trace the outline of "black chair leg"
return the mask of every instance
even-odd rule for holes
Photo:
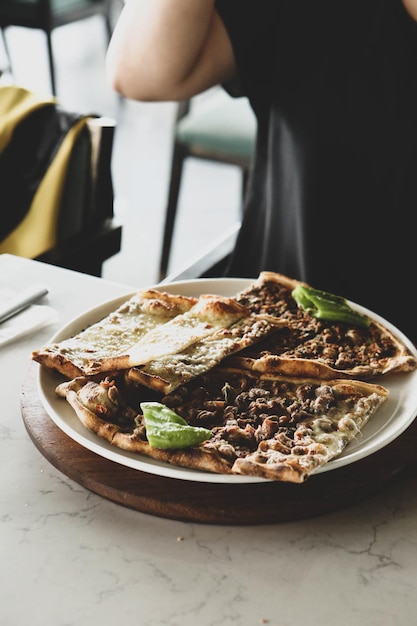
[[[104,16],[106,32],[107,38],[109,43],[112,36],[113,27],[112,26],[112,19],[111,15],[112,7],[112,2],[111,0],[107,0],[106,6],[106,10]]]
[[[164,228],[162,250],[159,271],[159,280],[163,280],[167,273],[171,249],[178,203],[181,179],[185,154],[183,147],[179,144],[175,144],[172,163],[169,189]]]
[[[109,43],[112,36],[114,23],[117,21],[118,17],[124,6],[126,0],[106,0],[105,4],[106,8],[104,16],[105,17],[106,31],[108,37]]]
[[[53,56],[52,41],[52,32],[46,32],[47,42],[48,56],[50,72],[50,76],[52,93],[55,97],[57,95],[56,84],[56,80],[55,65]]]
[[[242,171],[241,195],[241,215],[243,215],[243,212],[245,204],[246,195],[248,183],[249,175],[249,173],[247,169],[243,168]]]
[[[8,65],[7,68],[3,69],[3,72],[7,71],[12,75],[13,75],[13,71],[12,67],[10,51],[8,45],[5,30],[4,28],[0,28],[2,37],[3,45],[7,60]]]

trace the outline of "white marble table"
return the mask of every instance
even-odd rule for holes
[[[131,286],[112,283],[8,255],[0,255],[0,289],[17,291],[35,282],[46,282],[51,293],[42,301],[57,310],[59,316],[50,326],[0,348],[0,370],[2,398],[0,429],[0,561],[1,565],[0,626],[105,626],[117,624],[125,626],[254,626],[258,624],[289,626],[294,624],[352,626],[411,626],[417,619],[417,476],[402,478],[378,495],[341,511],[301,521],[251,526],[226,526],[186,523],[155,517],[121,506],[91,493],[62,474],[46,460],[30,440],[21,416],[21,387],[31,363],[29,354],[51,336],[63,324],[90,307],[132,290]]]

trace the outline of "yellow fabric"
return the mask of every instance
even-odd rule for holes
[[[68,166],[74,143],[90,117],[86,116],[76,122],[65,137],[54,159],[39,186],[35,194],[29,210],[25,217],[20,223],[0,244],[0,253],[8,253],[27,258],[34,258],[54,247],[58,241],[56,236],[60,204]],[[44,104],[45,100],[40,99],[35,95],[22,89],[14,87],[7,95],[3,103],[3,87],[0,91],[0,118],[7,113],[6,105],[16,110],[10,111],[9,119],[3,125],[3,119],[0,119],[0,148],[4,148],[9,140],[14,126],[31,110]],[[55,102],[52,98],[46,102]]]
[[[67,134],[54,160],[36,191],[30,210],[20,224],[0,243],[0,253],[7,253],[28,258],[34,258],[54,247],[57,243],[56,236],[59,208],[69,160],[75,139],[86,123],[86,117],[76,122]]]
[[[4,150],[8,144],[15,128],[29,113],[41,107],[51,103],[56,103],[55,97],[43,97],[17,86],[5,86],[0,86],[0,153]]]

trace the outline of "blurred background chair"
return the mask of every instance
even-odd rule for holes
[[[114,218],[114,197],[111,170],[111,163],[115,122],[109,118],[68,113],[57,106],[54,98],[47,100],[18,86],[0,87],[0,146],[1,150],[0,173],[4,180],[2,206],[3,221],[2,228],[8,219],[11,227],[4,232],[0,241],[0,253],[9,253],[101,277],[103,262],[120,251],[122,228]],[[70,128],[61,138],[56,127],[62,127],[68,118]],[[52,115],[55,106],[58,114],[57,123]],[[20,190],[29,186],[28,193]],[[40,116],[49,111],[51,116]],[[16,218],[16,211],[23,212]]]
[[[59,209],[55,246],[36,257],[40,261],[97,276],[102,276],[103,263],[121,251],[122,227],[114,216],[114,195],[111,171],[112,151],[115,127],[115,120],[105,117],[98,117],[89,119],[73,148],[66,177],[62,198]]]
[[[102,16],[105,23],[108,39],[110,39],[112,29],[111,16],[113,0],[0,0],[0,29],[2,34],[5,52],[8,58],[8,69],[13,75],[13,65],[8,45],[6,32],[8,27],[15,26],[43,30],[46,35],[52,93],[56,95],[56,76],[52,42],[52,33],[55,28],[98,15]],[[30,47],[25,52],[31,54]]]
[[[178,104],[174,130],[171,166],[163,235],[162,249],[159,270],[159,280],[163,280],[167,275],[174,232],[184,163],[187,158],[192,157],[237,166],[242,172],[242,199],[245,193],[256,137],[256,120],[247,98],[232,98],[222,89],[218,89],[204,103],[196,107],[191,99]]]

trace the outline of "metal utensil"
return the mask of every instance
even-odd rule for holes
[[[26,289],[15,296],[12,297],[2,304],[0,304],[0,323],[3,322],[24,310],[44,296],[48,293],[48,289],[45,285],[34,285]]]

